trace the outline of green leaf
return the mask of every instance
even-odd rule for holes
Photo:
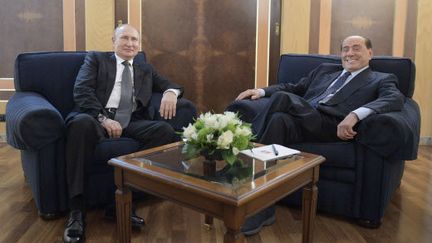
[[[194,158],[198,156],[200,152],[200,148],[193,144],[187,143],[183,145],[182,152],[185,155],[186,159],[190,159]]]
[[[229,150],[223,150],[222,152],[222,156],[225,161],[226,162],[231,165],[237,160],[237,156],[233,154],[231,149],[227,149]]]

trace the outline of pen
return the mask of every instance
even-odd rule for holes
[[[275,155],[275,156],[279,156],[277,155],[279,154],[275,146],[273,145],[275,144],[272,144],[272,148]]]

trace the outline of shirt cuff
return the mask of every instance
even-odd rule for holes
[[[164,91],[163,95],[164,94],[167,92],[173,92],[176,96],[177,98],[179,96],[180,92],[180,90],[176,89],[169,88],[171,89],[166,89],[168,90]]]
[[[356,114],[359,119],[359,120],[363,120],[364,119],[373,113],[374,113],[374,110],[373,110],[369,108],[363,107],[361,107],[353,111],[352,112]]]
[[[258,90],[260,97],[264,97],[265,95],[265,90],[263,89],[259,88],[256,90]]]

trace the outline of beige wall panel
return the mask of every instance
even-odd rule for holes
[[[91,50],[108,51],[112,50],[112,35],[114,28],[114,18],[115,14],[114,9],[114,0],[86,0],[85,3],[85,22],[86,30],[85,34],[86,38],[86,49]]]
[[[422,119],[421,136],[424,137],[432,137],[432,84],[432,71],[430,59],[432,55],[432,47],[431,43],[432,37],[432,25],[430,24],[432,21],[432,1],[428,0],[419,0],[418,3],[417,36],[416,41],[416,50],[415,59],[417,71],[416,76],[416,86],[414,98],[420,105]]]
[[[311,0],[282,0],[282,13],[281,36],[281,53],[308,53],[309,49],[309,32]]]

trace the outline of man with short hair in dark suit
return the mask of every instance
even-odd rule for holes
[[[278,84],[262,89],[250,89],[240,93],[236,99],[240,100],[245,98],[258,99],[262,97],[271,97],[266,110],[255,118],[253,129],[259,142],[265,144],[287,144],[306,141],[311,142],[328,142],[354,139],[356,135],[356,124],[370,115],[401,110],[404,100],[403,94],[399,91],[397,77],[391,74],[372,71],[368,65],[373,55],[371,41],[367,38],[359,36],[351,36],[343,40],[341,47],[341,59],[342,65],[334,64],[323,64],[319,66],[295,84],[289,83]],[[246,236],[259,232],[262,226],[272,224],[275,220],[274,207],[270,207],[248,219],[242,229]]]
[[[113,39],[114,54],[106,52],[89,52],[77,76],[74,89],[75,108],[66,119],[67,130],[66,153],[66,171],[71,210],[63,237],[63,242],[83,242],[85,235],[85,184],[86,164],[90,163],[97,143],[102,139],[109,138],[129,137],[137,140],[149,148],[173,142],[177,139],[174,129],[165,121],[153,121],[147,109],[153,91],[163,92],[159,114],[166,119],[172,119],[176,114],[177,99],[183,94],[183,88],[159,75],[152,67],[136,57],[139,49],[139,32],[133,27],[129,25],[123,25],[116,28]],[[132,226],[138,227],[144,224],[144,220],[132,212]],[[113,217],[115,212],[113,208],[109,214]]]

